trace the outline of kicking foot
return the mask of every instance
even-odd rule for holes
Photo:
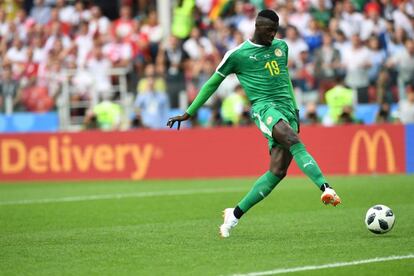
[[[223,216],[224,220],[223,224],[220,227],[220,233],[221,237],[226,238],[230,236],[230,230],[237,225],[238,221],[238,219],[233,215],[234,208],[226,208],[223,212]]]
[[[328,205],[329,204],[333,204],[331,205],[336,206],[341,203],[341,199],[340,198],[332,188],[326,188],[324,192],[322,194],[321,199],[324,204]]]

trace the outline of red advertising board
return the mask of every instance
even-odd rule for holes
[[[156,131],[142,130],[123,132],[95,132],[0,135],[0,180],[51,180],[74,179],[137,179],[199,178],[216,177],[251,176],[261,175],[268,167],[269,158],[266,141],[256,127],[237,128],[194,129],[177,131],[171,130]],[[326,128],[320,127],[303,127],[301,137],[308,149],[312,153],[322,169],[327,174],[401,173],[405,171],[404,126],[388,125],[367,127],[361,126],[350,126]],[[288,174],[300,174],[299,169],[293,164]]]

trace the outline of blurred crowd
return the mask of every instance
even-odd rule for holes
[[[88,105],[72,110],[71,114],[84,116],[85,128],[115,129],[123,126],[123,113],[127,112],[128,128],[163,128],[171,110],[184,109],[194,99],[202,85],[213,73],[225,52],[253,36],[256,13],[263,8],[275,9],[280,18],[279,38],[286,40],[289,47],[289,68],[298,103],[305,108],[304,123],[322,123],[329,124],[359,123],[353,113],[357,104],[376,103],[380,106],[376,122],[393,122],[414,123],[414,2],[406,0],[336,0],[257,0],[245,1],[223,0],[172,0],[171,30],[164,30],[159,21],[155,1],[143,0],[123,0],[112,10],[101,4],[112,1],[81,1],[47,0],[21,1],[2,0],[0,4],[0,112],[9,114],[16,111],[42,112],[55,109],[65,81],[71,86],[69,105],[89,101]],[[208,111],[202,110],[192,120],[191,125],[250,125],[248,102],[235,76],[229,76],[206,104]],[[118,80],[111,75],[114,68],[123,68],[127,75],[132,111],[128,111],[119,99]],[[329,109],[327,119],[319,118],[316,111],[319,104],[326,104]],[[398,103],[398,113],[392,113],[390,107]],[[98,98],[96,102],[90,101],[93,97]]]

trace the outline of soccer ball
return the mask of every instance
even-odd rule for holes
[[[375,205],[368,210],[366,214],[365,223],[368,230],[376,234],[383,234],[389,232],[393,227],[395,221],[395,217],[393,211],[388,207],[384,205]]]

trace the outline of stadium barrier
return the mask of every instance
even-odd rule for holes
[[[16,134],[0,134],[0,179],[4,181],[21,180],[28,180],[127,179],[139,180],[144,179],[196,178],[258,176],[268,168],[269,157],[266,140],[255,127],[239,128],[187,129],[181,131],[161,130],[157,131],[143,130],[120,132],[99,132]],[[302,127],[301,138],[326,174],[385,174],[414,173],[414,126],[392,125],[362,126],[355,125],[329,128],[319,127]],[[300,175],[301,173],[296,164],[292,164],[289,175]]]
[[[58,116],[56,112],[35,113],[29,112],[14,112],[16,113],[5,115],[0,113],[0,133],[33,132],[55,132],[59,130],[59,121]]]

